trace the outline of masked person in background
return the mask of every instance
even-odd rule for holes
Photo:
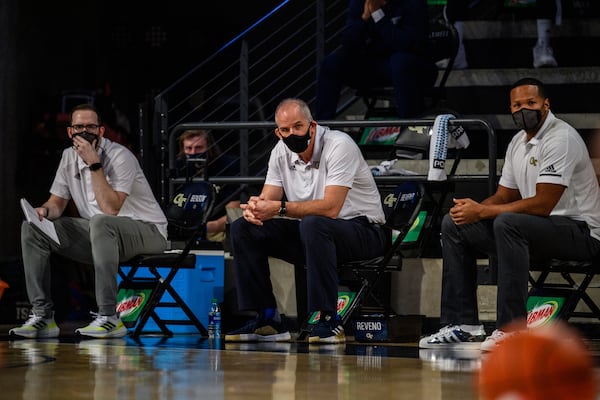
[[[179,138],[179,152],[178,157],[179,173],[189,179],[195,178],[200,179],[210,178],[212,176],[239,176],[239,160],[221,152],[211,133],[206,130],[188,130],[183,132]],[[216,185],[217,192],[216,205],[226,202],[224,207],[219,208],[216,215],[207,223],[207,239],[214,241],[223,241],[225,237],[227,218],[227,209],[240,209],[239,195],[234,198],[238,185],[226,184],[224,185]]]
[[[60,331],[54,319],[54,305],[51,298],[50,261],[51,252],[75,261],[94,266],[95,293],[98,310],[94,320],[87,326],[74,330],[79,335],[100,338],[123,337],[127,331],[116,311],[117,295],[117,276],[119,262],[127,260],[140,253],[162,253],[167,247],[167,220],[150,187],[135,155],[127,148],[103,137],[105,130],[97,110],[91,104],[83,104],[74,108],[71,114],[71,125],[66,129],[73,145],[64,151],[46,202],[35,209],[40,219],[45,217],[54,222],[60,245],[25,221],[21,229],[21,242],[27,292],[32,308],[32,313],[24,325],[10,330],[9,334],[28,338],[45,337],[57,337]],[[71,217],[62,215],[71,199],[75,204],[79,217]]]
[[[225,341],[288,341],[292,336],[278,312],[270,276],[268,257],[272,256],[295,265],[306,265],[308,310],[320,312],[320,319],[308,338],[310,343],[345,343],[344,330],[337,312],[338,290],[338,263],[381,256],[384,252],[386,234],[380,225],[385,221],[379,193],[372,174],[357,145],[348,134],[318,125],[305,102],[298,99],[286,99],[279,104],[275,113],[277,143],[271,151],[265,183],[259,196],[251,196],[247,204],[242,204],[243,216],[231,224],[231,240],[235,254],[234,261],[236,288],[240,310],[252,310],[259,314],[244,327],[226,334]]]
[[[464,347],[493,351],[510,333],[504,330],[510,324],[526,328],[529,267],[531,260],[547,260],[555,258],[571,260],[588,260],[600,252],[600,191],[593,166],[585,142],[574,128],[554,115],[550,110],[550,101],[543,83],[533,78],[524,78],[513,84],[510,93],[510,108],[515,124],[519,130],[508,145],[497,192],[481,202],[468,198],[454,199],[454,205],[442,221],[441,232],[443,263],[441,310],[440,322],[443,327],[439,332],[421,339],[419,346],[425,348]],[[481,252],[495,256],[497,260],[497,313],[496,328],[488,338],[478,318],[476,257]]]

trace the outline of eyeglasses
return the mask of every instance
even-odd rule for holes
[[[101,126],[96,124],[92,124],[82,125],[78,124],[76,125],[72,125],[70,126],[73,131],[77,132],[90,131],[94,131],[96,130]]]

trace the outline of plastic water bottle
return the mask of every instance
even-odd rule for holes
[[[221,310],[217,299],[213,298],[211,302],[210,309],[208,316],[208,330],[209,338],[220,338],[221,324]]]

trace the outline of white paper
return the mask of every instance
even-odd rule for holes
[[[21,198],[20,201],[21,206],[27,221],[35,226],[58,244],[60,245],[59,239],[53,222],[44,217],[40,222],[37,212],[25,198]]]

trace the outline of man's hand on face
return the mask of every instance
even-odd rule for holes
[[[88,165],[99,162],[100,161],[99,156],[96,149],[98,144],[99,137],[97,136],[91,143],[80,135],[73,135],[72,140],[74,149],[82,160]]]

